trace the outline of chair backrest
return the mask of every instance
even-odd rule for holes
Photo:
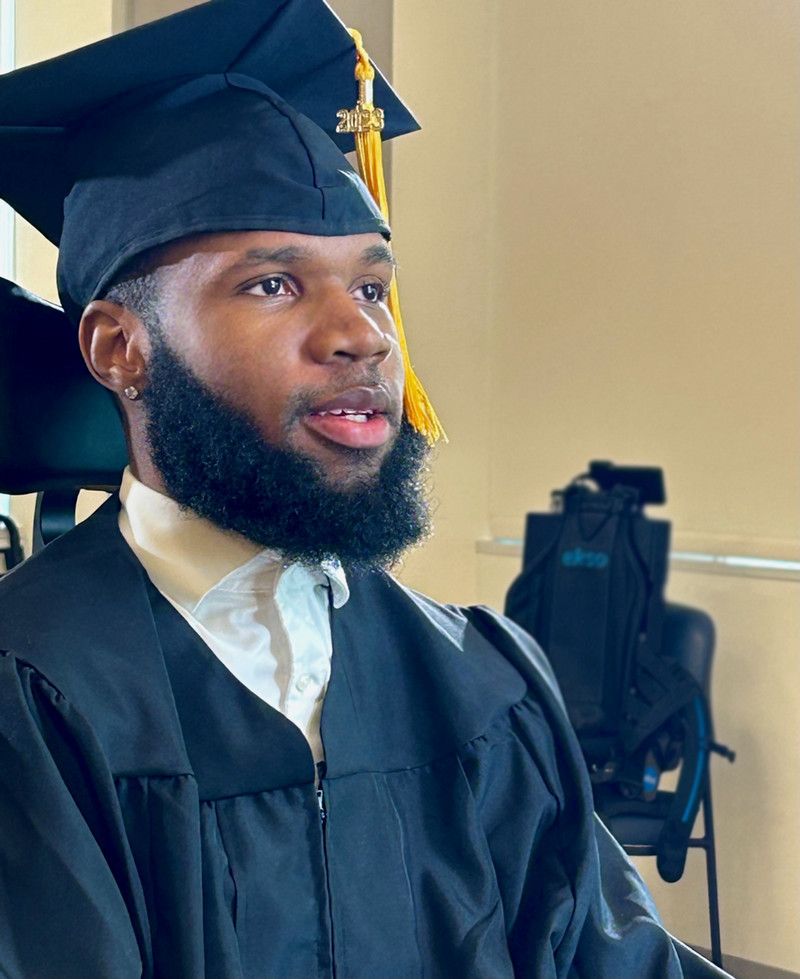
[[[595,784],[595,807],[619,842],[631,852],[656,854],[658,871],[665,881],[674,882],[682,876],[695,819],[707,788],[709,751],[714,747],[709,699],[712,661],[715,641],[714,621],[702,610],[668,602],[664,610],[663,653],[678,663],[690,676],[699,689],[691,703],[684,706],[674,720],[680,724],[681,738],[667,744],[663,758],[649,760],[669,770],[681,762],[679,778],[674,790],[659,790],[637,796],[619,791],[616,785]],[[668,757],[667,752],[680,752]]]
[[[0,514],[0,554],[4,561],[4,567],[0,568],[0,574],[4,573],[20,563],[24,558],[18,528],[12,519],[8,515]]]
[[[675,603],[666,603],[663,631],[663,652],[674,658],[692,677],[699,685],[707,701],[710,701],[711,670],[715,645],[715,630],[713,621],[707,613],[699,609]]]
[[[0,279],[0,493],[19,494],[50,490],[66,491],[81,488],[116,488],[127,460],[123,429],[111,394],[92,379],[81,357],[75,331],[61,310],[4,279]]]

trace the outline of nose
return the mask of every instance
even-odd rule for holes
[[[357,302],[345,288],[331,288],[320,296],[315,309],[313,325],[307,340],[308,351],[313,360],[322,364],[341,362],[367,361],[377,364],[386,359],[397,344],[391,332],[391,320],[385,307]]]

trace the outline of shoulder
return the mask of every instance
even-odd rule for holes
[[[579,762],[579,754],[550,665],[532,638],[500,614],[486,607],[465,607],[440,603],[399,583],[386,573],[374,573],[351,578],[351,600],[333,615],[334,650],[346,651],[344,661],[347,671],[372,679],[367,688],[385,689],[386,678],[390,676],[394,693],[390,704],[381,698],[381,715],[385,720],[395,710],[414,713],[419,731],[426,727],[428,714],[438,733],[450,728],[452,745],[483,736],[496,725],[505,730],[522,722],[538,735],[529,742],[556,744],[572,768]],[[431,742],[443,743],[439,733]]]
[[[129,587],[139,574],[138,565],[119,532],[117,525],[117,500],[111,497],[95,514],[27,560],[0,579],[0,648],[21,652],[31,651],[52,635],[62,640],[69,638],[69,622],[84,621],[90,612],[93,618],[100,619],[100,608],[121,587]]]
[[[513,770],[519,775],[527,790],[540,783],[548,797],[558,800],[558,806],[564,815],[559,832],[572,839],[592,808],[592,794],[582,753],[569,720],[555,676],[543,651],[528,633],[502,614],[487,606],[462,606],[443,604],[394,582],[424,619],[446,634],[460,636],[459,645],[480,668],[470,680],[484,703],[490,701],[494,678],[504,671],[514,676],[519,697],[496,715],[492,724],[466,747],[461,756],[469,772],[479,771],[483,797],[488,792],[502,794],[497,785]]]
[[[13,684],[15,670],[46,684],[71,708],[85,718],[118,770],[135,770],[149,763],[159,741],[168,747],[161,753],[182,762],[181,751],[170,748],[176,742],[174,705],[149,602],[145,574],[118,531],[116,501],[112,498],[93,516],[15,569],[0,582],[0,649],[6,653],[0,684]]]
[[[105,501],[91,516],[14,568],[0,579],[0,601],[7,602],[10,597],[16,597],[35,586],[42,588],[53,574],[57,574],[66,566],[96,559],[97,554],[107,550],[115,534],[119,534],[117,523],[118,499],[114,496]]]
[[[462,606],[441,603],[402,584],[386,572],[356,577],[351,583],[351,613],[361,619],[375,619],[376,613],[393,625],[438,637],[443,648],[468,650],[471,662],[491,670],[511,670],[526,686],[545,698],[560,714],[564,713],[563,701],[552,669],[540,647],[528,633],[503,615],[487,606]]]
[[[334,635],[340,646],[361,647],[368,644],[381,649],[381,659],[386,666],[396,658],[407,665],[413,664],[414,675],[435,683],[438,676],[458,688],[486,684],[485,696],[493,690],[509,704],[521,698],[526,690],[520,674],[493,639],[480,628],[475,610],[441,603],[407,587],[384,571],[350,576],[350,598],[344,607],[336,611],[333,618]]]

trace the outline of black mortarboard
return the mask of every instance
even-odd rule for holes
[[[207,3],[37,65],[18,70],[0,79],[0,196],[60,248],[57,283],[65,311],[76,321],[87,303],[103,292],[133,257],[154,246],[198,232],[266,229],[326,235],[389,231],[383,216],[340,152],[353,149],[353,135],[335,133],[338,112],[354,102],[354,45],[345,27],[322,0],[213,0]],[[385,109],[384,139],[419,128],[383,78],[375,77],[375,102]]]

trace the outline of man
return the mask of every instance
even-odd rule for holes
[[[60,242],[59,289],[89,369],[121,405],[130,455],[119,498],[4,579],[0,588],[0,821],[0,971],[11,976],[713,976],[721,973],[666,934],[636,873],[594,818],[582,761],[542,657],[527,637],[492,612],[444,607],[402,588],[382,569],[427,531],[421,487],[427,440],[413,416],[398,327],[386,307],[394,268],[385,219],[328,137],[260,79],[258,64],[300,49],[324,66],[350,43],[319,0],[225,0],[6,81],[6,89],[48,78],[109,76],[115,89],[70,110],[54,155],[50,131],[21,139],[3,193]],[[27,173],[55,157],[67,165],[63,227],[42,204]],[[170,69],[135,85],[119,82],[138,54],[167,50]],[[225,45],[236,25],[242,32],[220,66],[194,45]],[[307,78],[284,83],[302,107]],[[36,124],[55,126],[42,110]]]

